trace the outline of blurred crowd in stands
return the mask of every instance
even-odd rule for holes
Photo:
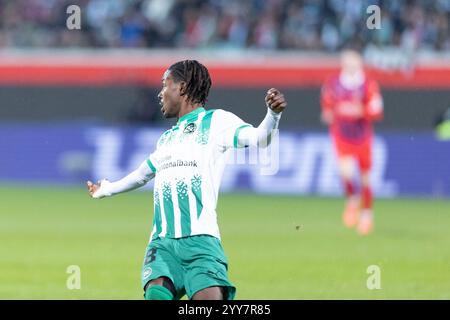
[[[220,48],[292,49],[336,51],[350,42],[364,47],[368,45],[425,48],[442,51],[450,49],[450,0],[276,0],[0,0],[0,47],[78,47],[127,48],[131,47],[170,48]],[[81,9],[81,30],[70,31],[66,28],[67,6],[77,4]],[[381,9],[381,29],[369,30],[366,25],[366,20],[371,15],[366,12],[368,5],[377,4]]]

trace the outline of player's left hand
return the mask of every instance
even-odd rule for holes
[[[278,89],[272,88],[267,91],[267,93],[265,99],[266,105],[272,110],[277,113],[281,113],[286,108],[287,104],[287,102],[283,95]]]

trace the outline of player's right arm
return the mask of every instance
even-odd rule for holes
[[[321,89],[321,121],[326,124],[329,125],[333,122],[334,114],[333,115],[333,110],[335,103],[335,101],[332,89],[330,84],[331,80],[327,80],[324,84]]]
[[[122,179],[115,182],[111,182],[106,179],[102,180],[96,184],[92,183],[91,181],[87,181],[87,186],[89,193],[92,198],[101,198],[106,197],[125,192],[133,190],[143,186],[155,177],[154,167],[152,170],[150,160],[146,160],[134,171]]]

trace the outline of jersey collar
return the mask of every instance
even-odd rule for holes
[[[186,120],[188,121],[192,119],[197,117],[199,113],[200,113],[206,110],[202,107],[199,107],[181,117],[178,121],[177,124],[178,126],[182,121]]]

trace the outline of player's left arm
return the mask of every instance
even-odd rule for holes
[[[90,181],[87,181],[87,186],[89,193],[92,198],[100,198],[112,196],[121,193],[133,190],[143,186],[155,177],[155,173],[151,168],[148,160],[146,160],[134,171],[125,177],[120,180],[113,182],[111,182],[106,179],[104,179],[95,184]]]
[[[287,106],[287,102],[283,94],[278,89],[272,88],[267,91],[265,98],[266,105],[268,109],[265,117],[257,128],[249,126],[241,129],[237,138],[237,146],[244,146],[266,147],[270,144],[273,131],[277,129],[280,121],[281,115]]]
[[[384,109],[382,96],[377,82],[370,80],[368,83],[366,91],[366,100],[364,106],[364,118],[365,118],[371,121],[378,121],[383,119],[384,113]]]

